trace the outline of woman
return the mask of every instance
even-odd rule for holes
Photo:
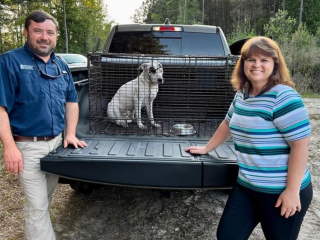
[[[293,88],[294,86],[279,47],[274,41],[266,37],[253,37],[246,42],[242,48],[240,57],[236,65],[231,81],[234,88],[237,92],[225,118],[210,141],[203,147],[190,147],[185,150],[195,154],[205,154],[213,150],[229,138],[233,137],[238,160],[239,170],[237,181],[231,193],[227,202],[217,230],[217,240],[241,240],[248,239],[254,228],[260,223],[265,236],[267,240],[292,240],[297,239],[303,219],[312,199],[312,192],[311,177],[307,167],[308,148],[311,131],[308,115],[301,98]]]

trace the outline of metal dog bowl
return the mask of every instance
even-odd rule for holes
[[[196,132],[193,126],[194,125],[188,124],[175,124],[172,128],[172,133],[173,133],[177,135],[191,135],[195,133]]]

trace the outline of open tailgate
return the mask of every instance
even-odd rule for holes
[[[49,155],[41,160],[41,169],[44,171],[57,174],[63,177],[84,181],[109,184],[163,188],[188,188],[192,189],[199,188],[218,188],[224,186],[231,186],[237,175],[238,168],[236,164],[236,158],[232,141],[228,142],[206,155],[193,155],[183,150],[187,147],[193,145],[204,145],[207,141],[176,139],[120,138],[110,137],[83,139],[88,143],[88,147],[75,149],[70,147],[67,148],[59,147],[56,152]]]

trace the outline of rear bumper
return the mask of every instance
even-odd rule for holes
[[[89,146],[85,149],[59,148],[56,153],[41,159],[41,168],[43,171],[53,173],[65,178],[73,179],[79,181],[92,182],[102,184],[109,184],[155,188],[188,189],[215,188],[228,188],[232,186],[237,177],[238,169],[234,153],[230,147],[231,143],[225,145],[207,155],[192,155],[184,151],[185,147],[192,145],[203,145],[204,142],[174,140],[162,140],[132,140],[125,139],[121,140],[107,139],[85,139]]]

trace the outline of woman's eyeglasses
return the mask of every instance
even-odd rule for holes
[[[55,79],[61,77],[61,72],[60,68],[57,63],[53,60],[52,62],[57,66],[58,75],[57,76],[53,76],[45,73],[41,70],[37,63],[37,62],[33,57],[33,61],[35,62],[37,68],[40,73],[40,75],[46,79]]]

